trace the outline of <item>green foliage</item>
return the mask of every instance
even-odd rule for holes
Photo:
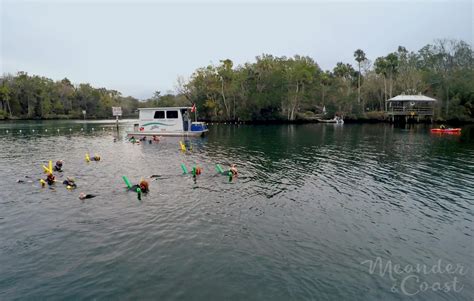
[[[105,118],[112,117],[111,106],[121,106],[125,116],[130,116],[134,114],[138,106],[138,100],[131,97],[122,97],[120,93],[114,90],[108,90],[104,88],[94,88],[88,84],[81,84],[77,86],[73,86],[67,78],[56,82],[48,78],[36,76],[30,76],[24,72],[20,72],[15,76],[9,75],[5,75],[0,78],[0,108],[4,113],[2,114],[3,118],[40,118],[44,119],[53,118],[83,118],[82,111],[86,110],[88,118]]]
[[[257,56],[254,62],[236,66],[230,59],[223,59],[216,65],[211,65],[196,69],[189,79],[178,78],[176,93],[163,94],[158,90],[150,99],[139,101],[132,97],[123,97],[119,91],[95,88],[88,84],[73,85],[67,78],[55,82],[50,79],[21,72],[14,76],[6,74],[0,78],[0,118],[82,118],[82,110],[86,110],[88,118],[111,118],[111,106],[121,106],[125,117],[134,115],[138,107],[189,106],[196,104],[200,119],[220,121],[233,120],[255,121],[276,120],[294,120],[298,118],[312,118],[321,114],[324,106],[328,118],[336,114],[354,118],[382,119],[386,99],[402,93],[411,94],[422,93],[437,99],[436,118],[465,120],[474,119],[474,57],[472,47],[464,41],[438,40],[414,52],[400,46],[388,55],[376,58],[372,67],[363,50],[357,49],[354,53],[357,70],[350,64],[339,61],[332,71],[323,71],[313,59],[307,56],[279,57],[267,54]]]

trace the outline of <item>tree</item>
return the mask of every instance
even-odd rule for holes
[[[360,90],[361,82],[360,84],[361,72],[361,62],[365,61],[366,59],[366,55],[363,50],[359,49],[357,49],[354,53],[355,60],[357,61],[358,65],[358,103],[362,102],[361,101],[360,96]],[[364,106],[365,105],[361,106],[364,107]]]

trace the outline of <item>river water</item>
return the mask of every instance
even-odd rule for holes
[[[185,141],[191,150],[185,153],[179,152],[179,138],[163,138],[160,143],[134,145],[124,140],[124,130],[132,124],[123,122],[117,136],[112,122],[0,122],[0,300],[143,300],[471,300],[474,295],[473,280],[474,127],[465,127],[461,136],[430,134],[426,125],[404,129],[386,125],[342,125],[323,124],[262,126],[211,125],[208,137]],[[53,187],[41,188],[37,179],[44,177],[41,165],[64,159],[64,173],[57,173],[58,181],[70,176],[75,177],[78,188],[69,192],[59,181]],[[136,194],[124,189],[123,174],[135,184],[142,177],[157,176],[150,181],[150,192],[139,201]],[[238,164],[239,176],[231,181],[216,172],[215,163],[227,168],[232,163]],[[190,169],[196,164],[204,169],[194,182],[191,176],[182,174],[181,162]],[[100,154],[102,161],[85,163],[85,153]],[[77,198],[80,192],[96,194],[95,198],[82,201]]]

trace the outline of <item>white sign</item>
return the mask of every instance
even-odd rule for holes
[[[120,107],[112,107],[112,112],[113,116],[122,116],[122,108]]]

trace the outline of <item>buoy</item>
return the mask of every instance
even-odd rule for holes
[[[46,132],[49,130],[45,129],[45,133]]]
[[[225,173],[224,172],[222,168],[219,164],[216,164],[216,168],[217,172],[223,174],[221,173]]]
[[[59,130],[61,129],[57,129],[57,132],[61,131]]]
[[[92,131],[94,131],[94,128],[92,128]]]
[[[71,127],[69,130],[70,131],[72,131]]]
[[[132,186],[129,181],[127,177],[126,176],[122,176],[123,179],[128,189],[131,189]]]
[[[183,164],[185,163],[181,163],[181,167],[183,171],[183,174],[187,174],[188,172],[188,171],[185,165]]]
[[[43,188],[46,184],[46,182],[42,179],[40,179],[40,183]]]
[[[19,130],[19,133],[22,133],[22,130]]]
[[[90,162],[90,158],[89,154],[86,154],[85,157],[86,162]]]
[[[33,132],[35,132],[34,128],[32,131]]]

